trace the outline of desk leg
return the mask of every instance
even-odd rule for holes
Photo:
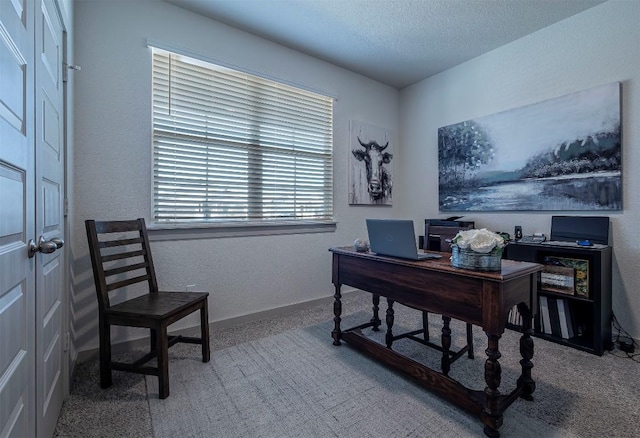
[[[341,302],[341,285],[335,285],[334,304],[333,308],[334,314],[334,330],[332,331],[333,345],[337,346],[341,345],[341,329],[340,329],[342,305]]]
[[[451,333],[450,324],[451,318],[443,315],[442,317],[443,325],[441,338],[442,352],[441,366],[442,372],[446,377],[450,370],[451,359],[450,355],[451,339]]]
[[[381,325],[381,321],[379,317],[379,310],[380,296],[375,294],[372,297],[373,308],[372,306],[373,313],[373,316],[370,321],[373,325],[372,331],[379,331],[379,326]]]
[[[423,310],[422,315],[422,326],[424,334],[424,340],[428,342],[429,340],[429,329],[428,316],[428,312]]]
[[[499,437],[500,435],[498,430],[501,426],[503,422],[503,416],[499,409],[498,403],[500,392],[498,388],[501,382],[501,367],[498,360],[501,356],[498,347],[498,342],[501,336],[487,333],[488,341],[488,346],[485,351],[488,357],[485,363],[485,381],[487,385],[484,391],[486,397],[482,415],[485,424],[484,431],[485,435],[492,437]]]
[[[520,362],[522,369],[522,374],[518,380],[518,386],[522,386],[523,390],[521,397],[530,401],[534,399],[532,395],[535,390],[535,383],[530,372],[533,367],[531,360],[533,358],[534,350],[534,344],[532,336],[534,331],[532,325],[533,316],[531,310],[523,303],[518,304],[518,312],[522,315],[523,323],[523,333],[520,339],[520,352],[523,359]]]
[[[392,329],[394,322],[394,311],[393,307],[394,301],[390,299],[387,299],[388,306],[386,313],[386,318],[387,330],[385,338],[387,348],[391,348],[393,341],[393,336]]]
[[[468,356],[469,360],[474,358],[473,337],[473,328],[472,324],[467,323],[466,326],[467,343],[468,349]]]

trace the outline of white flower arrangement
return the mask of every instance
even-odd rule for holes
[[[481,229],[475,229],[459,231],[452,240],[452,244],[456,245],[461,249],[469,249],[475,252],[485,254],[492,252],[495,248],[502,249],[505,245],[505,239],[500,235],[485,228]]]

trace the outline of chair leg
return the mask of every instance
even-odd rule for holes
[[[99,326],[99,345],[100,367],[100,384],[101,388],[109,388],[112,384],[111,348],[110,337],[110,325],[106,323],[100,317]]]
[[[169,387],[168,364],[168,344],[167,327],[163,324],[156,328],[156,344],[155,348],[157,360],[158,376],[159,398],[164,399],[169,396]]]
[[[150,352],[153,353],[156,351],[156,331],[154,328],[150,328]]]
[[[201,321],[201,331],[202,353],[202,361],[206,363],[210,361],[210,336],[209,332],[208,311],[208,302],[206,298],[200,311]]]
[[[472,324],[468,323],[466,325],[467,342],[468,348],[468,358],[472,359],[474,358],[473,337],[472,328]]]

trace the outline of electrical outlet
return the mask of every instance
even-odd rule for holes
[[[185,291],[187,292],[194,291],[196,286],[195,284],[189,284],[191,285],[186,285]]]

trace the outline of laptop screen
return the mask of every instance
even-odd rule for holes
[[[367,219],[366,221],[371,250],[377,254],[412,259],[417,259],[418,254],[413,221],[409,220],[377,219]]]

